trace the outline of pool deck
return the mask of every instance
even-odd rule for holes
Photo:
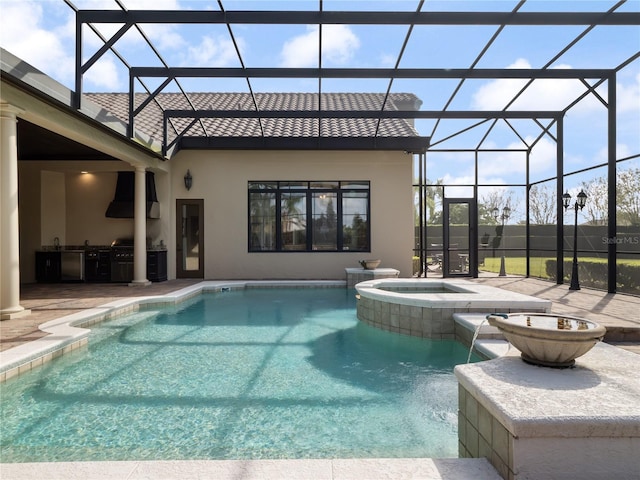
[[[500,480],[500,476],[486,459],[456,459],[320,459],[298,460],[241,460],[213,461],[156,461],[56,463],[0,464],[0,477],[4,480],[143,480],[187,480],[191,479],[206,480],[407,480],[411,479],[430,480]]]
[[[553,283],[541,280],[521,277],[491,277],[487,276],[472,280],[472,281],[552,301],[552,313],[561,314],[583,318],[599,323],[607,328],[606,342],[636,353],[640,355],[640,297],[636,296],[620,294],[610,294],[606,292],[584,288],[577,291],[570,291],[567,285],[557,285]]]
[[[486,459],[343,459],[195,461],[42,463],[20,464],[0,464],[0,476],[3,480],[44,478],[72,480],[77,479],[187,479],[192,478],[230,480],[258,479],[262,480],[311,479],[316,480],[359,479],[418,479],[433,480],[496,479],[501,478]],[[174,280],[141,287],[107,284],[40,284],[23,286],[21,290],[21,305],[32,312],[27,316],[0,322],[0,352],[22,345],[47,335],[38,329],[39,325],[64,316],[81,312],[118,300],[166,294],[197,284],[200,280]],[[472,281],[552,301],[552,312],[581,317],[600,323],[613,333],[616,340],[608,342],[640,355],[640,297],[591,290],[569,291],[568,285],[558,285],[540,280],[517,277],[483,277]]]

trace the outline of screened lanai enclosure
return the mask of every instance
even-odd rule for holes
[[[55,21],[70,21],[75,61],[72,77],[56,66],[38,67],[74,90],[74,107],[80,109],[87,94],[118,91],[127,95],[126,116],[129,138],[141,130],[158,140],[165,159],[184,149],[331,150],[401,150],[413,156],[414,237],[413,275],[431,277],[506,275],[538,277],[557,283],[570,283],[575,249],[581,285],[609,291],[640,295],[640,1],[333,1],[329,0],[272,2],[242,1],[155,1],[150,5],[132,0],[101,2],[97,11],[95,2],[61,0],[51,18],[35,18],[40,29]],[[324,102],[325,93],[376,92],[374,103],[342,105]],[[243,100],[214,105],[201,105],[195,92],[240,92]],[[309,102],[272,105],[260,100],[266,92],[306,93]],[[151,132],[144,123],[146,109],[161,110],[163,126]],[[388,99],[401,94],[411,94],[420,100],[404,106]],[[394,132],[393,121],[408,120],[416,132]],[[21,49],[4,28],[3,49]],[[163,95],[170,92],[182,97],[178,104],[163,103]],[[229,126],[241,122],[252,127],[241,133]],[[42,8],[35,1],[32,15],[42,15]],[[358,123],[357,137],[344,132]]]

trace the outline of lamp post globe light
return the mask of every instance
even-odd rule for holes
[[[506,276],[505,261],[505,243],[504,239],[506,238],[504,234],[504,228],[505,222],[509,219],[511,212],[510,208],[507,204],[503,209],[501,214],[498,207],[494,207],[492,211],[493,216],[495,220],[501,219],[502,233],[502,240],[503,238],[502,247],[502,252],[501,259],[499,276]]]
[[[574,232],[573,255],[571,279],[569,290],[580,290],[578,274],[577,247],[577,225],[578,211],[583,209],[586,204],[587,196],[582,189],[577,196],[573,207],[575,211],[574,224]],[[565,210],[566,212],[570,206],[571,196],[567,191],[562,197]]]

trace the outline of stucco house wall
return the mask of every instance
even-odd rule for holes
[[[147,220],[147,237],[153,245],[162,240],[168,247],[168,277],[176,279],[176,199],[200,199],[204,200],[205,279],[345,279],[345,267],[358,267],[358,261],[367,258],[380,258],[383,266],[399,269],[401,276],[411,276],[413,243],[412,190],[412,156],[400,152],[384,151],[207,151],[184,150],[170,160],[170,173],[156,172],[156,185],[162,218]],[[371,252],[248,252],[248,181],[343,180],[370,181],[371,221]],[[133,236],[134,220],[106,218],[104,214],[114,194],[118,170],[131,170],[126,162],[20,162],[20,215],[22,283],[35,283],[35,251],[45,245],[51,245],[56,235],[63,245],[82,245],[86,239],[90,245],[108,245],[116,238]],[[187,192],[182,179],[188,168],[193,176],[193,188]],[[53,183],[46,180],[52,177],[58,180]]]
[[[180,152],[171,159],[171,190],[174,194],[171,223],[175,225],[175,199],[204,199],[205,279],[345,279],[345,267],[358,267],[358,261],[365,258],[378,258],[382,260],[381,266],[399,269],[401,276],[410,276],[413,244],[412,191],[412,156],[401,152],[376,151],[201,151],[188,150]],[[288,252],[284,253],[264,252],[248,252],[248,195],[247,186],[249,181],[287,181],[322,180],[326,181],[347,180],[370,181],[371,221],[371,252]],[[169,248],[170,276],[175,274],[175,233],[168,242]],[[187,192],[182,179],[188,168],[193,176],[193,187]]]

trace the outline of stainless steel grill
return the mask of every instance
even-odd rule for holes
[[[134,252],[133,239],[127,238],[114,240],[111,245],[111,282],[130,282],[133,280],[134,258]]]

